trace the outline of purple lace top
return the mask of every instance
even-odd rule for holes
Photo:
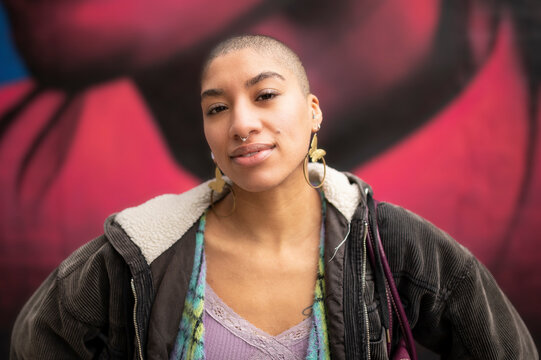
[[[207,360],[224,359],[296,359],[303,360],[306,355],[312,323],[312,317],[307,318],[300,323],[276,336],[272,336],[259,329],[238,315],[219,298],[208,284],[206,283],[203,321],[205,330],[205,354]]]

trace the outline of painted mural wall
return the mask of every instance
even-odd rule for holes
[[[432,221],[470,249],[491,271],[523,317],[538,345],[541,341],[541,270],[541,150],[539,142],[541,131],[541,2],[530,0],[505,0],[269,1],[121,0],[37,1],[3,0],[1,12],[0,146],[0,357],[8,352],[10,330],[19,309],[48,274],[72,251],[101,233],[106,216],[162,193],[179,193],[214,175],[209,151],[204,140],[200,113],[198,76],[201,59],[214,43],[235,33],[264,33],[281,39],[298,52],[308,72],[313,92],[319,97],[325,118],[318,142],[327,150],[328,165],[355,173],[371,184],[377,198],[404,206]]]

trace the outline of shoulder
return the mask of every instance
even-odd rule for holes
[[[120,226],[132,243],[138,247],[149,265],[164,252],[168,249],[186,233],[200,217],[210,204],[210,188],[206,182],[182,194],[167,194],[156,197],[140,205],[123,210],[114,216],[114,222]]]
[[[170,248],[187,233],[208,206],[207,191],[208,186],[204,184],[182,194],[167,194],[158,196],[140,205],[128,208],[118,213],[112,215],[105,221],[104,234],[84,245],[78,249],[62,262],[55,273],[56,285],[62,297],[70,298],[71,304],[77,304],[79,296],[82,301],[105,301],[100,292],[108,285],[114,286],[122,272],[127,271],[127,276],[149,271],[151,263]],[[65,306],[71,307],[69,303]]]
[[[105,235],[101,235],[78,249],[61,263],[40,286],[28,301],[19,314],[14,331],[21,331],[27,327],[43,330],[49,328],[58,330],[57,319],[64,318],[66,326],[75,322],[97,327],[104,325],[107,321],[107,304],[111,289],[120,283],[119,275],[126,266],[122,258],[113,248]]]
[[[444,296],[446,292],[451,291],[475,262],[475,258],[470,251],[453,239],[450,235],[422,217],[402,207],[381,201],[377,208],[378,227],[388,260],[392,270],[398,278],[406,278],[440,295]]]
[[[72,357],[85,358],[96,357],[93,351],[99,348],[88,348],[90,340],[98,336],[100,332],[123,326],[122,319],[127,301],[126,280],[130,273],[124,261],[111,245],[106,236],[102,235],[86,244],[77,250],[59,265],[40,286],[20,311],[12,331],[11,356],[15,358],[63,358]],[[113,342],[120,342],[122,337],[117,337]],[[118,347],[112,342],[106,346]],[[91,342],[97,346],[101,340]],[[42,349],[48,349],[45,354]]]
[[[113,247],[107,236],[101,235],[78,249],[62,262],[54,273],[54,283],[49,285],[53,288],[60,306],[68,313],[82,323],[97,326],[106,322],[104,316],[107,310],[112,287],[118,289],[125,281],[129,273],[128,266],[123,258]]]

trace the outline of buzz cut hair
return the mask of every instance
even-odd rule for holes
[[[282,42],[270,36],[264,35],[242,35],[229,38],[216,45],[205,59],[201,74],[201,79],[203,79],[210,65],[214,59],[232,52],[247,49],[251,49],[259,53],[270,56],[276,59],[280,62],[297,77],[301,90],[306,97],[310,92],[310,87],[304,66],[296,53],[290,48]]]

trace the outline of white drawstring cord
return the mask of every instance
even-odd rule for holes
[[[336,247],[332,256],[329,261],[330,263],[333,260],[337,253],[337,252],[341,246],[345,243],[349,235],[350,231],[350,222],[348,222],[348,229],[345,237],[340,244]]]

